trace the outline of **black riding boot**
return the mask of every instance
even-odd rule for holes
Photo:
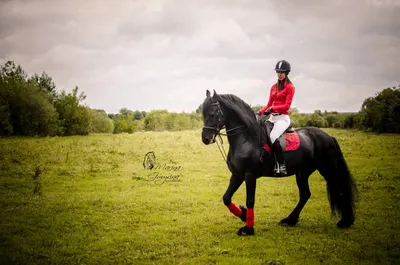
[[[274,173],[277,175],[282,175],[280,176],[287,175],[287,173],[284,158],[283,151],[279,141],[279,139],[278,139],[274,142],[273,146],[273,150],[277,159],[277,164],[274,170]]]

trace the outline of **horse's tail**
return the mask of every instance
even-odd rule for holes
[[[355,182],[344,158],[340,147],[336,139],[333,136],[332,138],[336,148],[337,159],[336,170],[336,176],[330,179],[327,183],[328,197],[330,202],[331,208],[333,213],[339,213],[343,219],[346,219],[351,222],[354,221],[355,202],[357,198],[357,190]]]

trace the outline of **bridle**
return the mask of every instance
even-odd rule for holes
[[[224,124],[221,128],[219,127],[223,116],[223,114],[222,110],[218,101],[210,104],[212,106],[217,106],[216,112],[212,115],[216,115],[218,120],[217,124],[215,127],[207,126],[203,126],[203,130],[205,129],[209,129],[215,131],[215,135],[218,136],[220,141],[221,147],[220,146],[216,140],[217,144],[217,145],[223,158],[226,162],[227,156],[224,148],[223,147],[223,141],[221,135],[224,136],[231,136],[238,135],[248,130],[245,125],[242,125],[226,130],[224,134],[219,131],[222,129],[226,129],[225,125]],[[241,128],[245,128],[245,129],[235,133],[229,133],[236,130]]]
[[[221,120],[223,116],[223,114],[222,110],[218,101],[214,103],[209,104],[212,106],[217,106],[217,109],[215,113],[212,114],[215,115],[216,115],[218,119],[217,125],[214,127],[207,126],[203,126],[203,130],[206,129],[214,130],[216,133],[217,136],[220,132],[220,130],[224,128],[224,126],[220,128],[219,127]]]
[[[215,113],[212,114],[215,115],[216,115],[218,120],[217,124],[215,127],[207,126],[203,126],[203,129],[207,129],[214,130],[216,135],[231,136],[240,134],[248,130],[247,128],[244,130],[234,133],[228,133],[230,132],[247,126],[242,125],[226,130],[226,132],[225,133],[221,133],[220,130],[222,129],[226,129],[224,124],[221,128],[219,126],[223,116],[223,113],[221,108],[219,102],[215,102],[210,104],[212,106],[217,106],[217,109]]]

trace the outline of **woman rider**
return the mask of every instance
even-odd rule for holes
[[[282,149],[279,142],[279,138],[291,124],[289,116],[289,112],[294,94],[295,89],[288,77],[288,75],[291,69],[290,63],[284,60],[280,60],[276,65],[275,69],[278,79],[276,83],[271,86],[269,99],[267,105],[258,112],[258,116],[263,114],[267,115],[272,114],[269,119],[269,121],[275,124],[270,134],[271,141],[273,144],[272,148],[277,158],[278,162],[276,167],[273,172],[278,175],[286,175],[287,173]]]

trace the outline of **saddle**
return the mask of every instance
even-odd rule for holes
[[[298,135],[294,130],[291,123],[289,126],[282,135],[278,138],[283,151],[291,151],[295,150],[299,147],[300,143]],[[265,124],[267,132],[267,142],[263,147],[268,153],[271,149],[272,144],[269,136],[273,128],[274,124],[266,119]]]

